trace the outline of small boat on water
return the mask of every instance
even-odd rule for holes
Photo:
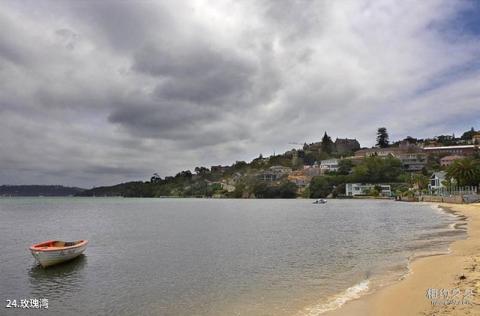
[[[323,199],[318,199],[314,201],[313,204],[326,204],[327,202],[327,200]]]
[[[88,240],[81,240],[77,241],[69,242],[54,240],[47,241],[33,245],[29,248],[34,258],[39,262],[42,267],[46,267],[67,261],[75,258],[84,252],[88,244]]]

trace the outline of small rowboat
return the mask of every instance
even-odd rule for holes
[[[33,245],[29,248],[34,258],[39,262],[42,267],[46,267],[63,262],[70,260],[75,258],[84,252],[88,243],[88,240],[82,240],[71,242],[52,240],[48,241]]]

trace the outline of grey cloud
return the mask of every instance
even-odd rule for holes
[[[211,108],[201,107],[195,104],[188,102],[162,102],[164,103],[137,104],[133,106],[125,105],[118,106],[115,110],[109,117],[109,121],[113,123],[119,124],[135,137],[148,138],[156,138],[176,141],[178,148],[200,148],[226,142],[248,138],[250,135],[246,126],[229,118],[227,119],[221,112]],[[219,124],[216,123],[222,121],[227,123]]]
[[[221,103],[228,103],[224,105],[232,105],[237,99],[250,90],[253,83],[251,79],[256,70],[252,64],[235,56],[233,52],[221,52],[212,50],[207,44],[197,43],[188,47],[163,45],[161,43],[156,46],[149,45],[138,52],[135,56],[134,69],[164,79],[157,87],[155,93],[157,97],[161,99],[186,101],[209,105]]]
[[[131,178],[136,176],[145,174],[152,171],[147,168],[131,167],[120,167],[100,165],[94,165],[83,168],[83,172],[96,175],[109,175],[114,174],[121,175],[126,178]]]
[[[154,37],[160,32],[167,32],[173,22],[171,18],[158,2],[130,1],[121,1],[106,0],[102,1],[69,1],[60,3],[73,19],[77,19],[86,24],[94,31],[99,32],[99,36],[115,49],[125,51],[130,51],[143,45],[146,39]]]
[[[141,137],[158,137],[170,139],[183,139],[189,136],[192,130],[196,130],[199,127],[197,122],[216,118],[215,112],[209,112],[190,103],[173,103],[165,102],[156,104],[140,104],[132,105],[128,104],[118,106],[109,117],[109,121],[113,123],[118,123],[126,127],[133,133]]]
[[[285,1],[267,0],[261,2],[266,18],[274,24],[284,40],[291,41],[300,38],[304,38],[314,31],[317,34],[323,31],[326,21],[328,12],[327,9],[330,4],[326,1],[305,0],[295,1]]]
[[[56,35],[60,37],[63,45],[64,45],[64,47],[72,51],[75,47],[75,45],[79,38],[79,35],[72,31],[73,30],[62,28],[64,29],[59,29],[55,31]]]
[[[3,60],[19,65],[26,65],[30,64],[31,60],[30,61],[31,56],[23,43],[14,37],[15,29],[13,26],[14,21],[9,17],[8,17],[0,11],[0,30],[3,30],[0,33],[0,62]]]
[[[261,65],[258,60],[253,60],[242,57],[232,51],[215,50],[203,41],[196,41],[185,46],[181,44],[171,45],[149,44],[135,54],[133,70],[151,76],[156,80],[156,87],[151,95],[143,95],[144,101],[139,103],[140,98],[134,98],[131,103],[120,102],[109,117],[110,122],[120,124],[135,135],[146,137],[156,137],[194,143],[198,146],[245,138],[248,134],[234,122],[227,126],[222,126],[216,132],[208,131],[213,122],[223,120],[233,112],[239,115],[245,114],[248,110],[268,101],[279,87],[279,82],[274,75],[275,71],[267,60]],[[209,134],[217,134],[211,138]]]
[[[222,164],[290,148],[289,142],[317,141],[326,129],[334,137],[357,137],[363,145],[372,145],[376,126],[386,125],[395,137],[410,135],[423,137],[450,129],[458,133],[464,125],[478,124],[478,67],[470,67],[479,56],[478,36],[445,36],[438,28],[447,29],[466,5],[460,2],[324,1],[276,1],[272,0],[231,2],[127,1],[26,1],[0,1],[0,183],[54,183],[84,186],[111,184],[136,179],[146,179],[155,170],[166,176],[199,165]]]

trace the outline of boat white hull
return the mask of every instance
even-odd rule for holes
[[[48,251],[41,251],[30,249],[33,256],[39,263],[42,267],[46,267],[61,263],[75,258],[82,254],[85,250],[87,245],[86,244],[81,246],[67,249],[54,250]]]

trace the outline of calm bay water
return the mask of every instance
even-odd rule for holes
[[[457,219],[427,205],[384,201],[330,200],[326,205],[313,205],[309,200],[245,200],[74,198],[2,198],[0,202],[0,297],[5,304],[6,299],[45,298],[49,299],[48,315],[314,315],[335,307],[348,299],[356,297],[392,276],[405,272],[407,258],[414,253],[443,248],[463,232],[449,228]],[[89,239],[90,243],[84,256],[65,264],[45,269],[38,267],[27,248],[30,244],[51,239]],[[29,311],[1,308],[1,313],[20,315]]]

